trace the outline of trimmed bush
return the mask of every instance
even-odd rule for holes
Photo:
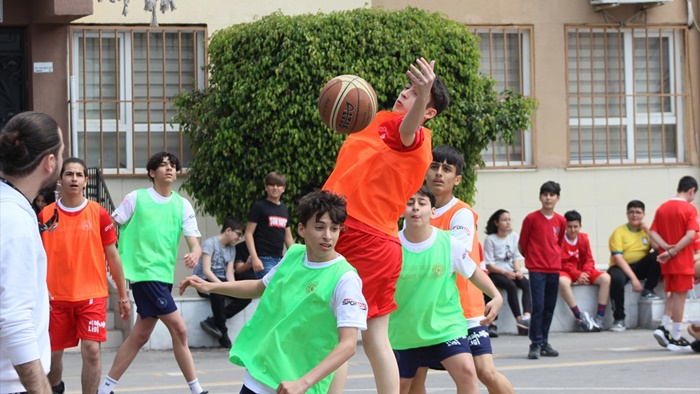
[[[184,188],[193,197],[199,210],[216,217],[219,222],[230,214],[245,219],[253,202],[264,197],[263,178],[269,171],[280,170],[289,180],[283,200],[290,206],[292,217],[298,199],[315,188],[321,187],[333,168],[336,156],[345,136],[335,133],[323,124],[317,110],[317,100],[320,89],[333,77],[342,74],[356,74],[367,80],[377,92],[380,108],[390,109],[406,82],[405,72],[418,56],[436,60],[435,71],[444,81],[451,95],[451,103],[447,110],[426,125],[434,132],[433,146],[449,144],[461,149],[466,159],[464,180],[456,193],[462,200],[471,201],[475,192],[476,166],[482,164],[480,153],[489,142],[498,139],[512,142],[513,132],[529,127],[536,102],[511,92],[494,92],[494,81],[478,73],[479,55],[477,40],[464,25],[448,19],[442,14],[409,8],[399,11],[364,9],[326,14],[287,16],[277,13],[251,23],[237,25],[215,32],[208,47],[210,85],[202,90],[181,94],[174,100],[178,111],[173,121],[180,124],[189,140],[194,158]]]

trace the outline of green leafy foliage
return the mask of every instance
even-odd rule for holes
[[[184,188],[193,197],[199,210],[216,217],[219,222],[230,214],[245,219],[253,201],[264,197],[263,180],[268,171],[279,170],[288,178],[288,185],[283,199],[293,211],[299,198],[314,189],[322,186],[333,168],[336,156],[345,136],[334,132],[323,124],[317,110],[318,94],[327,81],[340,74],[356,74],[367,80],[377,92],[380,108],[390,109],[406,81],[405,72],[418,56],[436,60],[435,71],[443,80],[451,95],[450,107],[427,125],[434,133],[433,145],[450,144],[461,150],[466,158],[465,179],[455,194],[469,202],[475,193],[476,167],[482,163],[480,152],[492,140],[512,141],[514,132],[528,127],[536,102],[511,92],[494,92],[494,81],[478,73],[479,55],[477,40],[464,25],[448,19],[442,14],[408,8],[400,11],[364,9],[326,14],[287,16],[277,13],[253,22],[222,29],[213,35],[209,47],[210,87],[176,96],[177,115],[172,121],[180,124],[189,140],[194,158]]]

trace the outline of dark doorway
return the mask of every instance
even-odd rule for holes
[[[23,111],[27,110],[27,97],[26,86],[25,41],[24,30],[20,28],[0,28],[0,129],[15,115]]]

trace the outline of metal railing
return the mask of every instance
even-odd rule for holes
[[[87,169],[87,174],[88,180],[85,191],[86,195],[86,198],[97,202],[111,215],[115,209],[115,206],[103,177],[99,168],[91,167]]]

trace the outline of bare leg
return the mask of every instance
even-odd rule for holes
[[[158,320],[157,318],[152,318],[142,319],[139,315],[131,333],[122,344],[117,352],[108,376],[118,381],[133,361],[141,348],[146,344]]]
[[[512,384],[504,375],[497,371],[494,363],[492,354],[483,354],[472,358],[475,365],[477,375],[479,379],[487,388],[490,394],[513,394],[514,390]]]
[[[51,351],[51,363],[50,370],[48,374],[48,379],[51,386],[55,386],[59,385],[62,379],[63,364],[62,359],[64,351],[62,349],[57,351]]]
[[[100,381],[101,367],[101,346],[100,342],[82,339],[81,342],[82,368],[81,381],[83,394],[93,394],[97,392]]]
[[[419,367],[411,383],[409,394],[426,394],[425,381],[426,383],[428,368],[426,367]]]
[[[173,350],[177,363],[187,382],[190,382],[196,379],[195,365],[188,345],[187,330],[183,319],[178,310],[177,310],[167,315],[158,316],[168,329],[172,338]]]
[[[347,376],[348,368],[348,363],[346,362],[336,370],[330,385],[328,392],[328,394],[342,394]]]
[[[685,304],[685,300],[687,295],[687,291],[683,291],[681,292],[674,292],[670,293],[670,299],[672,299],[672,312],[671,316],[674,323],[679,323],[683,321],[684,308]]]
[[[603,305],[607,304],[609,298],[610,290],[610,286],[611,278],[607,273],[603,273],[595,280],[594,284],[599,285],[598,300],[598,304],[603,304]],[[561,283],[561,277],[560,279],[560,285]]]
[[[400,378],[400,394],[409,394],[412,384],[413,378]]]
[[[362,332],[363,346],[366,354],[369,360],[374,374],[375,382],[378,394],[394,394],[399,392],[399,376],[397,363],[389,342],[388,335],[388,328],[389,314],[368,319],[367,323],[368,329]]]
[[[450,357],[442,361],[442,363],[452,378],[456,385],[458,394],[470,394],[479,393],[477,376],[473,359],[470,353],[462,353]]]
[[[559,287],[560,293],[566,304],[571,308],[577,305],[571,287],[571,281],[568,277],[560,276],[559,281]]]

